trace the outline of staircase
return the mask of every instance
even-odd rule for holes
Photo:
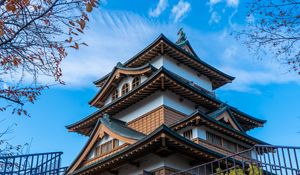
[[[24,155],[6,156],[0,157],[0,175],[61,175],[65,172],[67,167],[61,167],[61,158],[62,152],[49,152],[51,153],[30,154]]]
[[[274,175],[300,175],[300,147],[281,146],[265,145],[256,145],[250,149],[215,160],[211,162],[205,163],[195,167],[182,171],[171,174],[173,175]]]

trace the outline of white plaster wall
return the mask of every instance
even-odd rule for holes
[[[207,90],[212,91],[212,86],[211,82],[206,76],[202,75],[199,75],[198,77],[198,73],[189,67],[183,64],[176,64],[179,62],[165,55],[162,56],[158,56],[158,57],[153,59],[150,63],[155,67],[159,69],[159,68],[163,67],[162,66],[168,70],[173,72],[183,77],[184,78],[193,82],[201,87],[205,88]]]
[[[195,131],[196,135],[196,138],[199,138],[204,140],[208,139],[206,137],[206,132],[204,127],[202,126],[194,128],[196,129],[196,133]]]
[[[170,91],[158,91],[140,101],[132,105],[113,116],[115,118],[123,121],[128,122],[135,119],[152,110],[153,110],[162,105],[165,105],[172,108],[177,110],[187,115],[189,115],[195,111],[195,104],[187,99],[183,99],[183,101],[180,101],[180,96],[179,96],[175,94]]]
[[[195,103],[192,102],[172,92],[168,90],[163,92],[164,97],[163,100],[164,105],[168,106],[187,115],[188,115],[192,114],[195,110]]]
[[[206,132],[204,127],[203,126],[199,126],[195,127],[196,126],[191,127],[193,126],[189,126],[177,132],[179,133],[179,134],[183,136],[183,132],[187,131],[188,130],[192,129],[192,135],[193,133],[192,139],[197,138],[205,139],[206,141]]]

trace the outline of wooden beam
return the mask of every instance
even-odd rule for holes
[[[140,163],[136,161],[129,161],[129,164],[135,166],[137,168],[139,168],[140,167]]]
[[[109,170],[109,173],[116,175],[118,175],[118,171],[116,170]]]
[[[163,76],[161,76],[161,88],[163,92],[165,89],[165,77]]]
[[[164,53],[164,49],[163,42],[161,42],[160,47],[161,51],[160,51],[163,56]]]

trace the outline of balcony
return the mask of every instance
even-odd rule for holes
[[[236,175],[287,175],[300,175],[300,147],[279,146],[265,145],[257,145],[249,149],[238,153],[237,153],[206,163],[200,165],[192,168],[171,174],[172,175]],[[250,157],[244,155],[252,155]]]

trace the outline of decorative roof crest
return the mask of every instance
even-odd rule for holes
[[[183,28],[180,28],[178,32],[177,31],[178,38],[176,42],[177,45],[181,45],[185,43],[187,40],[186,34],[184,33]]]

